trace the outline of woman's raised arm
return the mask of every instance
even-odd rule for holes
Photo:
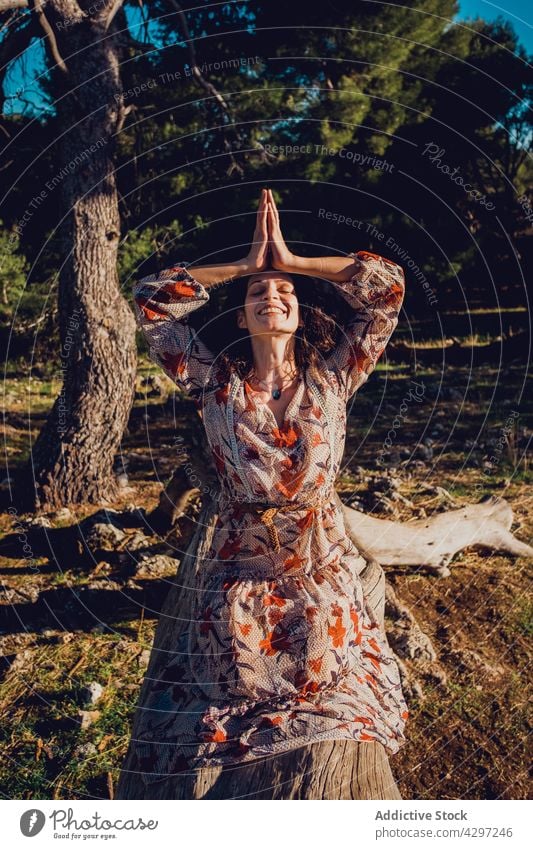
[[[184,264],[176,264],[169,268],[143,278],[134,285],[134,302],[137,321],[149,347],[149,355],[182,390],[198,398],[209,381],[213,362],[213,355],[189,324],[189,315],[209,301],[209,295],[205,287],[188,272]]]
[[[217,376],[213,374],[214,355],[190,325],[189,317],[192,312],[201,307],[209,300],[209,287],[265,268],[268,260],[267,207],[267,191],[263,190],[258,208],[252,245],[246,257],[233,263],[194,266],[186,263],[176,263],[171,267],[143,278],[134,284],[134,301],[137,320],[149,347],[150,356],[181,389],[199,400],[211,381],[215,383]]]
[[[379,255],[363,250],[344,257],[329,256],[308,258],[294,255],[288,248],[282,235],[278,211],[273,196],[269,193],[268,223],[274,267],[283,272],[323,278],[338,285],[337,290],[347,303],[348,309],[347,317],[341,329],[341,339],[336,347],[325,359],[325,366],[333,376],[343,398],[347,401],[368,378],[376,365],[398,323],[399,313],[405,296],[405,278],[403,268],[396,263]]]

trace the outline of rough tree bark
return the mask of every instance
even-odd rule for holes
[[[117,494],[112,465],[126,425],[133,399],[136,366],[135,319],[120,291],[117,270],[117,251],[120,235],[118,199],[113,166],[113,141],[124,120],[120,74],[120,45],[113,20],[120,3],[108,0],[94,4],[88,12],[75,0],[48,0],[45,6],[32,0],[28,4],[40,23],[48,49],[57,96],[58,153],[56,178],[66,216],[63,231],[64,258],[59,281],[60,365],[64,385],[35,444],[18,494],[28,507],[54,508],[71,503],[99,503]]]
[[[210,499],[203,507],[196,524],[196,530],[180,564],[176,580],[172,584],[163,606],[133,724],[132,739],[120,776],[115,798],[122,799],[337,799],[401,799],[391,771],[386,751],[380,743],[358,743],[346,740],[335,740],[316,742],[274,757],[262,758],[234,767],[216,767],[198,770],[194,774],[170,776],[146,788],[141,776],[132,769],[133,742],[139,733],[143,710],[152,682],[160,677],[161,668],[191,616],[191,593],[183,590],[194,585],[195,577],[211,541],[217,516],[214,499]],[[383,571],[377,562],[361,557],[359,561],[359,573],[368,600],[384,631],[385,579]]]

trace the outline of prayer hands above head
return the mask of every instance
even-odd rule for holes
[[[273,268],[277,270],[288,271],[296,266],[296,258],[289,249],[282,234],[281,229],[279,213],[271,190],[269,188],[267,197],[268,203],[268,211],[267,215],[269,242],[272,258]]]
[[[268,190],[262,189],[261,196],[256,217],[256,223],[251,246],[248,254],[244,260],[244,263],[249,273],[253,273],[263,271],[268,268],[269,256],[268,225],[267,219],[268,209]]]
[[[281,232],[280,217],[272,192],[268,189],[262,189],[261,196],[256,216],[256,221],[252,244],[246,256],[235,261],[205,265],[189,265],[190,269],[198,282],[205,286],[209,286],[264,271],[270,267],[288,274],[294,273],[310,277],[319,276],[333,282],[342,282],[351,279],[360,269],[361,262],[352,255],[344,256],[304,257],[297,255],[290,251]]]

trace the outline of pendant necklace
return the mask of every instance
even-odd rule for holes
[[[280,388],[275,386],[271,391],[271,395],[272,399],[277,400],[280,398],[283,390],[284,389],[291,385],[294,380],[296,376],[295,375],[290,382]],[[256,377],[255,370],[251,373]]]

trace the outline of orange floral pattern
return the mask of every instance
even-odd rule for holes
[[[364,593],[358,576],[365,562],[346,533],[342,512],[334,496],[334,481],[340,467],[345,443],[347,401],[368,378],[397,324],[405,287],[403,270],[393,262],[370,252],[358,251],[354,278],[337,285],[347,304],[347,319],[339,344],[312,373],[305,372],[287,409],[281,427],[268,407],[255,402],[247,383],[233,376],[228,384],[216,370],[216,358],[187,322],[189,314],[209,301],[208,291],[181,264],[141,280],[135,287],[136,314],[156,363],[197,402],[219,477],[221,496],[219,513],[210,548],[198,569],[192,618],[177,640],[159,679],[151,683],[135,748],[136,767],[148,784],[169,774],[211,765],[237,763],[297,747],[314,740],[340,738],[380,742],[393,754],[405,742],[404,729],[408,714],[396,661]],[[279,551],[272,544],[272,533],[254,512],[241,507],[242,500],[284,506],[274,519]]]

